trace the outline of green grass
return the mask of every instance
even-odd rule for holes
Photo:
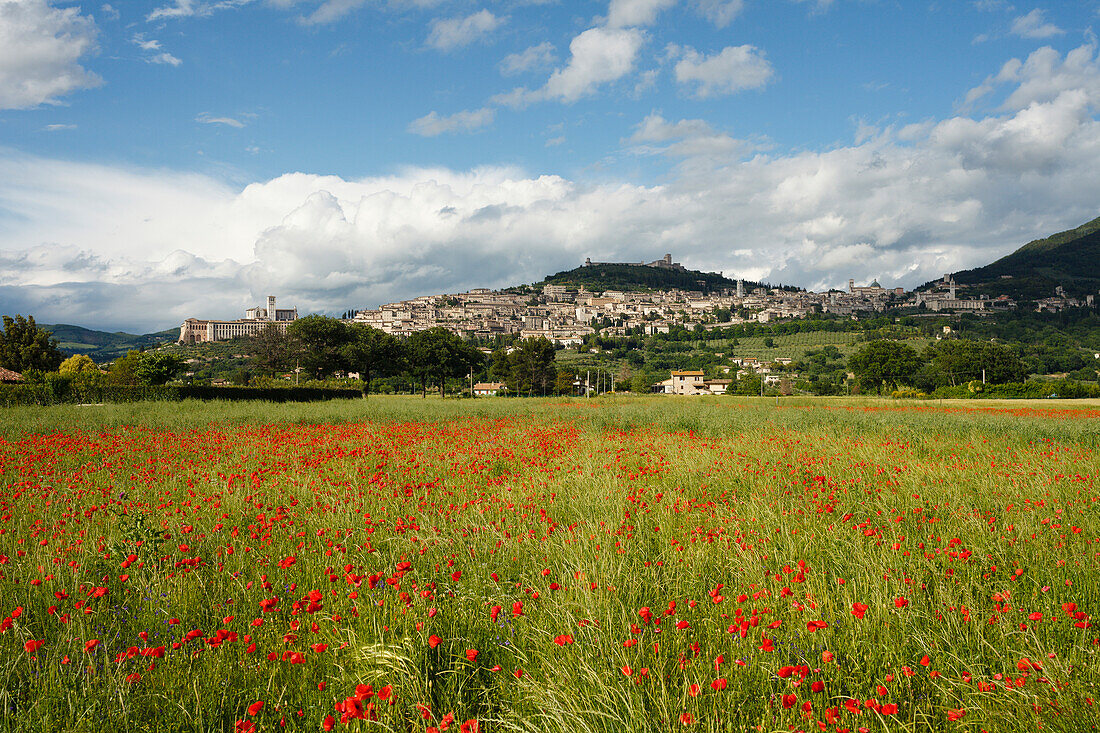
[[[337,730],[423,731],[453,713],[452,731],[471,718],[485,731],[813,730],[837,707],[839,729],[999,731],[1090,730],[1100,678],[1096,629],[1075,627],[1061,604],[1091,616],[1100,604],[1098,489],[1100,402],[913,402],[861,399],[646,398],[434,400],[375,398],[319,404],[193,403],[0,410],[0,620],[12,619],[0,636],[0,730],[231,731],[243,720],[267,730],[319,730],[329,714]],[[364,697],[378,719],[340,722],[339,705],[365,685],[392,686],[392,698]],[[804,665],[807,677],[796,687],[786,669]],[[164,658],[126,654],[165,645]],[[1043,665],[1024,674],[1016,666],[1025,657]],[[856,602],[868,606],[862,621],[851,612]]]

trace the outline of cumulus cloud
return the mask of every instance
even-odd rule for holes
[[[652,113],[636,126],[634,132],[625,142],[633,147],[633,152],[640,154],[658,153],[680,158],[706,158],[708,163],[720,162],[732,155],[747,152],[750,148],[745,142],[714,130],[710,124],[700,119],[684,119],[674,123],[667,120],[659,113]]]
[[[639,26],[648,26],[654,22],[659,13],[675,4],[677,0],[611,0],[609,7],[607,19],[607,25],[612,28]]]
[[[601,85],[615,81],[633,71],[638,54],[645,40],[643,32],[634,28],[611,28],[595,27],[587,30],[574,37],[570,44],[570,57],[565,66],[554,71],[542,88],[534,90],[519,88],[493,98],[493,103],[517,107],[536,101],[555,100],[570,103],[594,93]]]
[[[495,109],[485,107],[475,110],[464,110],[448,116],[441,116],[434,111],[425,116],[412,121],[407,128],[408,132],[426,137],[431,137],[450,132],[459,132],[468,133],[476,131],[491,124],[495,115]]]
[[[609,181],[591,183],[496,166],[471,170],[417,169],[360,179],[292,173],[237,189],[208,177],[49,160],[0,152],[0,302],[43,321],[148,331],[174,325],[187,316],[231,317],[270,292],[304,312],[343,310],[349,303],[364,307],[418,295],[531,282],[592,257],[603,260],[639,260],[670,252],[691,267],[824,289],[854,279],[912,286],[948,272],[989,262],[1030,239],[1079,224],[1098,215],[1095,192],[1100,186],[1100,64],[1089,45],[1063,56],[1044,48],[1006,67],[991,81],[1005,101],[988,116],[956,116],[903,127],[870,129],[856,141],[822,151],[778,152],[754,148],[698,119],[671,120],[653,112],[630,131],[624,142],[633,153],[675,157],[676,172],[659,186]]]
[[[670,55],[680,57],[675,66],[676,79],[680,84],[693,87],[695,97],[702,98],[732,94],[748,89],[763,88],[774,76],[774,70],[761,50],[750,44],[727,48],[711,56],[705,56],[689,47],[681,49],[674,46],[670,47]]]
[[[554,46],[548,42],[544,42],[537,45],[529,47],[521,52],[506,56],[499,64],[501,74],[505,76],[512,76],[534,70],[540,70],[551,65],[555,61]]]
[[[97,30],[94,20],[89,16],[81,15],[79,7],[55,8],[46,0],[22,0],[18,2],[0,2],[0,109],[27,109],[43,104],[56,104],[59,98],[81,89],[95,87],[102,83],[100,77],[80,66],[81,59],[95,50]]]
[[[486,36],[499,27],[504,23],[504,19],[493,15],[490,11],[484,9],[468,16],[445,19],[438,19],[432,22],[430,31],[427,40],[427,45],[442,51],[449,51],[466,46]]]
[[[1025,15],[1017,17],[1013,22],[1011,28],[1012,33],[1024,38],[1043,39],[1065,33],[1062,29],[1052,23],[1046,22],[1044,14],[1041,9],[1036,8]]]

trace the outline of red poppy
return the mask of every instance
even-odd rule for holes
[[[430,648],[435,649],[443,640],[438,636],[433,634],[429,637],[428,642]]]
[[[261,711],[264,706],[264,701],[257,701],[248,706],[247,711],[249,716],[255,716]]]

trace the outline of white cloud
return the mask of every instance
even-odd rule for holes
[[[202,113],[195,118],[196,122],[207,124],[218,124],[236,128],[243,128],[246,124],[235,118],[225,117],[216,117],[206,113]]]
[[[389,176],[356,179],[293,173],[238,189],[206,176],[58,161],[0,151],[0,299],[11,312],[32,313],[41,321],[138,330],[164,329],[189,316],[232,317],[269,292],[303,312],[340,310],[419,295],[528,282],[592,259],[639,260],[670,252],[690,267],[821,288],[855,279],[912,286],[948,272],[989,262],[1031,239],[1079,224],[1098,215],[1095,191],[1100,189],[1100,63],[1092,46],[1062,56],[1043,48],[996,74],[992,82],[1011,104],[988,116],[956,116],[903,127],[869,129],[860,140],[821,151],[783,153],[755,151],[701,120],[667,120],[654,112],[625,141],[635,152],[676,156],[676,173],[654,187],[614,181],[589,183],[494,166],[463,172],[440,169],[408,169]]]
[[[1065,33],[1062,29],[1051,23],[1046,22],[1043,11],[1037,8],[1024,15],[1014,19],[1011,29],[1012,33],[1024,38],[1042,39]]]
[[[506,56],[499,64],[500,73],[505,76],[512,76],[529,71],[542,69],[551,65],[555,61],[554,45],[548,42],[544,42],[530,47],[521,52]]]
[[[162,49],[161,43],[155,39],[146,39],[143,33],[137,33],[131,38],[131,42],[147,54],[142,58],[146,63],[168,65],[177,67],[183,63],[180,59]]]
[[[615,28],[652,25],[659,13],[675,4],[677,0],[611,0],[608,13],[607,22],[608,27]]]
[[[147,63],[169,65],[176,67],[180,66],[182,64],[182,60],[167,52],[163,52],[146,58],[145,60]]]
[[[636,59],[645,39],[643,32],[634,28],[612,29],[597,27],[586,30],[575,37],[570,42],[570,58],[564,67],[555,70],[542,88],[532,91],[520,88],[493,98],[494,103],[510,106],[520,106],[534,101],[555,100],[570,103],[594,93],[601,85],[615,81],[633,71]]]
[[[832,6],[834,0],[794,0],[792,1],[801,4],[809,4],[813,6],[813,12],[823,12]]]
[[[714,130],[710,124],[700,119],[686,119],[671,123],[658,113],[652,113],[639,123],[626,143],[634,146],[633,151],[638,154],[658,153],[681,158],[706,158],[709,164],[721,163],[733,155],[740,155],[751,149],[745,142]]]
[[[77,129],[77,124],[64,124],[56,123],[46,125],[43,129],[49,132],[70,130]]]
[[[422,136],[431,137],[450,132],[470,133],[483,128],[491,124],[495,115],[495,110],[487,107],[474,110],[464,110],[448,116],[441,116],[434,111],[423,117],[416,119],[408,125],[408,132]]]
[[[89,16],[81,15],[78,7],[54,8],[45,0],[0,1],[0,109],[27,109],[43,104],[56,104],[59,98],[81,89],[91,88],[102,84],[100,77],[80,66],[81,59],[95,50],[97,30],[94,20]]]
[[[1011,11],[1015,8],[1005,0],[973,0],[972,4],[977,10],[985,12],[992,12],[1003,11],[1007,12]]]
[[[150,22],[197,16],[204,17],[221,10],[233,9],[250,4],[254,0],[218,0],[211,2],[202,2],[198,0],[175,0],[173,4],[157,7],[146,16],[146,21]]]
[[[696,0],[695,4],[696,10],[699,14],[708,20],[718,28],[724,28],[741,13],[744,7],[744,0]]]
[[[484,9],[465,17],[438,19],[432,22],[430,31],[427,40],[427,45],[442,51],[448,51],[466,46],[486,36],[499,27],[506,21],[502,18],[495,16],[488,10]]]
[[[326,0],[310,15],[301,19],[305,25],[321,25],[335,22],[365,4],[367,0]]]
[[[685,85],[694,85],[694,95],[700,98],[736,93],[743,90],[764,87],[774,76],[774,69],[759,49],[750,44],[734,47],[728,47],[716,54],[708,57],[700,54],[690,47],[681,49],[672,46],[672,55],[681,57],[675,66],[675,74],[678,82]]]

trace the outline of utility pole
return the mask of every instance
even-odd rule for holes
[[[470,365],[469,377],[471,398],[475,397],[474,393],[473,380],[473,372],[472,365]]]

